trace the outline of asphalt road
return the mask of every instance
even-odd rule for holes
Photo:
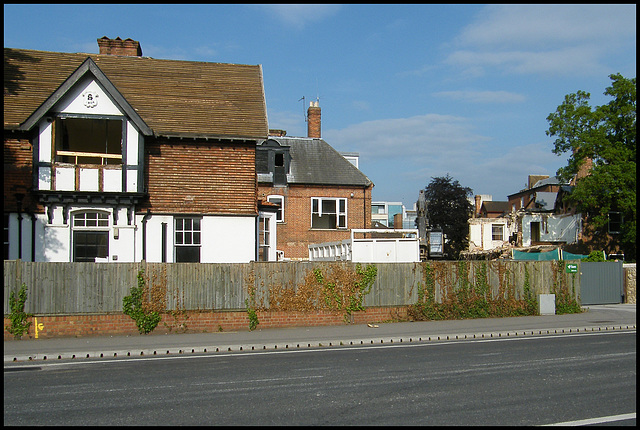
[[[40,363],[34,366],[4,368],[4,425],[542,425],[594,419],[598,422],[635,425],[636,391],[636,335],[634,330],[629,332],[588,333],[404,344],[342,347],[281,351],[223,353],[217,354]]]

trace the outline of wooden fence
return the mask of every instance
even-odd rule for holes
[[[121,312],[123,297],[130,294],[130,288],[137,285],[138,272],[143,269],[151,284],[166,292],[166,309],[205,310],[244,310],[250,284],[254,286],[257,298],[268,304],[269,290],[277,285],[295,289],[314,268],[319,268],[325,273],[335,266],[355,268],[356,264],[349,262],[255,262],[242,264],[164,263],[69,263],[25,262],[13,260],[4,262],[4,315],[10,314],[9,297],[11,291],[18,292],[23,283],[29,288],[25,312],[41,315],[54,315]],[[437,301],[441,301],[446,291],[457,288],[467,280],[471,286],[478,282],[478,276],[484,276],[489,289],[494,297],[499,294],[511,294],[517,298],[523,298],[526,275],[533,294],[551,293],[556,286],[564,285],[575,298],[580,296],[580,270],[567,274],[563,262],[551,261],[433,261],[427,263],[435,275],[435,292]],[[363,303],[365,307],[410,305],[417,301],[419,286],[425,286],[425,263],[376,263],[377,275],[375,282]]]

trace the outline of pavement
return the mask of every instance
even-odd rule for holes
[[[584,312],[579,314],[551,315],[442,321],[407,322],[311,327],[277,328],[236,331],[204,333],[130,335],[18,340],[4,341],[4,358],[5,368],[30,362],[147,356],[155,356],[173,354],[192,354],[296,349],[302,348],[381,344],[521,336],[547,335],[601,331],[636,331],[636,304],[615,304],[606,305],[584,306]]]

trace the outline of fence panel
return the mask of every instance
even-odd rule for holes
[[[278,286],[294,289],[303,284],[305,276],[317,267],[326,270],[333,266],[355,269],[356,264],[351,262],[268,262],[236,264],[165,263],[53,263],[4,261],[4,315],[9,313],[9,291],[18,291],[22,282],[28,286],[28,298],[25,309],[28,313],[43,314],[62,314],[122,312],[122,298],[130,293],[130,288],[137,285],[138,271],[143,270],[148,281],[148,287],[164,290],[167,309],[206,310],[244,310],[249,286],[253,282],[258,303],[269,307],[269,289]],[[576,296],[580,294],[580,273],[567,273],[554,261],[473,261],[467,262],[445,261],[431,261],[425,264],[421,263],[376,263],[378,274],[369,294],[365,298],[363,303],[365,307],[409,305],[416,302],[420,286],[425,286],[425,270],[430,270],[435,280],[435,298],[440,303],[445,294],[463,285],[476,285],[476,275],[486,270],[486,280],[492,296],[509,291],[518,299],[523,297],[525,273],[529,274],[529,282],[533,294],[549,293],[556,284],[570,285]],[[460,279],[466,274],[467,280]]]
[[[605,304],[613,304],[622,303],[624,295],[623,284],[623,262],[582,262],[579,268],[582,277],[581,294],[582,304],[586,305]]]

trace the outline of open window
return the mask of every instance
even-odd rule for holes
[[[342,198],[312,198],[312,213],[311,228],[318,229],[343,229],[347,227],[347,200]]]
[[[55,121],[55,161],[61,163],[102,165],[109,164],[122,164],[122,153],[123,121],[118,119],[57,117]]]

